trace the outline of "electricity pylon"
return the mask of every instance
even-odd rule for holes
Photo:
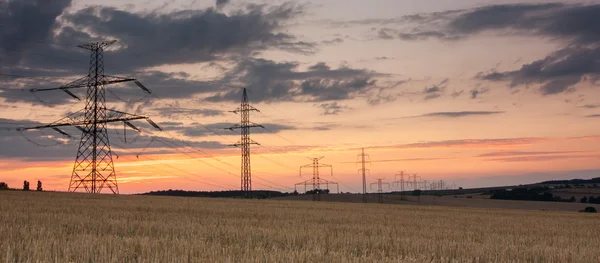
[[[135,115],[106,108],[105,97],[105,85],[127,82],[133,82],[147,93],[152,93],[136,79],[104,75],[103,53],[105,48],[117,42],[112,40],[79,45],[79,47],[91,51],[88,75],[58,88],[38,89],[31,89],[30,92],[37,92],[55,90],[61,90],[70,96],[79,100],[81,99],[74,94],[70,90],[78,88],[87,88],[85,108],[48,125],[24,128],[19,130],[27,130],[51,128],[63,135],[72,137],[58,127],[73,126],[79,129],[82,133],[68,191],[74,192],[83,188],[87,193],[100,193],[104,187],[109,188],[114,195],[119,193],[116,175],[107,130],[107,123],[122,122],[135,130],[141,131],[129,121],[145,119],[154,127],[160,130],[160,127],[147,117]]]
[[[368,161],[366,161],[366,157],[370,157],[364,152],[364,148],[362,148],[362,153],[357,156],[361,158],[361,160],[360,162],[362,167],[358,170],[362,173],[363,196],[363,203],[367,203],[367,198],[368,192],[367,194],[367,189],[366,172],[370,170],[368,169],[366,169],[366,163],[371,163]]]
[[[330,167],[330,177],[333,174],[332,165],[324,164],[320,164],[319,161],[325,157],[320,157],[318,158],[312,158],[312,164],[308,164],[300,167],[299,171],[302,178],[302,168],[312,168],[313,174],[312,179],[302,182],[295,184],[295,191],[298,185],[304,185],[305,189],[305,194],[307,189],[307,185],[313,185],[313,201],[321,201],[320,194],[322,190],[320,185],[325,184],[329,191],[329,184],[335,184],[337,188],[337,192],[339,193],[339,187],[338,183],[326,180],[320,178],[319,167]]]
[[[233,130],[236,129],[241,129],[241,140],[237,143],[230,146],[241,147],[241,190],[245,198],[252,198],[252,184],[251,175],[250,152],[250,145],[254,144],[259,145],[258,143],[250,139],[250,129],[258,127],[264,128],[264,126],[250,122],[250,112],[253,111],[259,112],[259,110],[249,105],[246,88],[243,88],[243,94],[241,104],[236,110],[232,111],[234,113],[241,113],[241,123],[225,129]]]
[[[392,186],[394,184],[396,184],[396,187],[400,186],[400,190],[401,200],[403,200],[405,199],[404,194],[405,188],[404,171],[401,171],[400,174],[395,174],[395,180],[397,181],[392,182]],[[400,176],[400,180],[398,182],[397,177]]]
[[[378,185],[378,201],[379,203],[383,203],[383,185],[387,185],[389,190],[391,184],[382,182],[386,178],[376,178],[377,182],[373,183],[371,183],[371,189],[373,185],[376,184]]]
[[[416,175],[418,174],[413,174],[413,180],[412,182],[413,186],[413,190],[418,190],[419,188],[417,180],[417,178],[422,178],[419,176]],[[410,179],[410,174],[409,177]]]

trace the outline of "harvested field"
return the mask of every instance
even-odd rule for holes
[[[599,215],[569,212],[505,210],[427,206],[272,200],[249,200],[132,196],[95,195],[63,193],[0,191],[0,262],[7,262],[596,262],[600,261]]]

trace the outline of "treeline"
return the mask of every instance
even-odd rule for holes
[[[240,198],[244,196],[244,192],[239,190],[223,191],[194,191],[176,190],[168,189],[170,190],[152,191],[147,193],[139,194],[142,195],[167,196],[197,197],[225,198]],[[291,195],[290,193],[284,193],[277,191],[257,190],[252,192],[252,197],[259,199],[270,198]]]
[[[576,202],[577,200],[574,196],[566,199],[552,194],[549,187],[531,187],[529,188],[522,188],[506,189],[496,190],[492,191],[491,199],[511,200],[534,201],[561,202]]]
[[[595,177],[597,178],[587,179],[581,179],[561,180],[555,180],[545,181],[538,184],[574,184],[578,185],[587,184],[600,184],[600,177]]]
[[[593,196],[588,196],[590,197],[585,196],[580,199],[581,204],[582,203],[599,204],[600,204],[600,196],[595,197]]]

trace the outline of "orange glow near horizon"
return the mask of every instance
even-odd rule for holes
[[[464,140],[462,144],[452,141],[446,146],[441,142],[433,142],[434,147],[423,147],[423,144],[412,144],[396,147],[378,147],[366,149],[372,162],[369,166],[372,176],[384,177],[391,181],[397,171],[403,170],[431,180],[445,180],[477,178],[483,174],[493,174],[516,175],[524,173],[545,171],[550,172],[576,170],[597,169],[596,163],[600,156],[593,148],[600,146],[600,141],[590,137],[575,138],[541,138],[533,140],[506,140],[514,145],[492,141],[487,143]],[[142,155],[137,158],[133,155],[123,155],[114,159],[121,193],[137,193],[155,190],[177,189],[192,190],[237,190],[239,183],[239,156],[233,153],[220,155],[215,158],[189,154],[174,153],[170,154]],[[333,165],[334,177],[329,176],[329,171],[321,171],[323,178],[332,181],[339,181],[344,184],[343,191],[349,191],[360,189],[360,177],[357,171],[359,166],[353,163],[360,151],[353,147],[345,150],[341,148],[312,150],[289,155],[279,150],[272,152],[266,152],[262,149],[256,151],[252,157],[254,189],[276,189],[282,191],[292,191],[294,184],[307,179],[299,176],[297,167],[310,163],[309,157],[326,156],[321,162]],[[17,161],[13,162],[3,161],[0,165],[13,167],[4,171],[3,178],[11,187],[20,188],[24,179],[33,182],[41,179],[46,190],[65,191],[69,181],[73,162],[69,161],[34,163]],[[584,144],[590,151],[560,151],[561,146]],[[554,152],[541,151],[547,143],[554,146]]]

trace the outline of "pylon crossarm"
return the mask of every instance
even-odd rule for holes
[[[236,114],[243,111],[254,111],[259,112],[261,111],[257,109],[252,106],[248,105],[248,108],[247,109],[243,109],[239,107],[235,110],[233,111],[229,111],[234,113]]]
[[[31,127],[22,128],[18,128],[18,130],[32,130],[37,129],[52,128],[56,127],[75,126],[83,126],[88,125],[93,123],[90,121],[79,121],[81,122],[67,123],[58,123],[46,125]],[[111,123],[116,122],[127,121],[143,119],[147,119],[147,117],[132,117],[128,118],[118,118],[99,120],[95,123]]]
[[[265,128],[261,125],[254,124],[248,125],[241,125],[237,124],[233,126],[228,128],[223,128],[226,129],[231,130],[245,128],[256,128],[258,127]]]
[[[114,40],[107,40],[109,41],[105,41],[90,43],[86,44],[78,45],[78,47],[86,49],[93,51],[99,48],[101,48],[108,47],[118,41]]]
[[[66,90],[71,89],[87,87],[90,85],[88,76],[81,78],[70,83],[59,87],[54,88],[36,89],[30,89],[31,92],[49,91],[56,90],[62,90],[73,96],[75,96]],[[107,85],[126,82],[135,82],[138,84],[140,82],[133,78],[126,78],[107,76],[103,76],[104,78],[100,81],[98,81],[97,85]],[[140,84],[137,86],[143,87],[142,89],[148,90],[144,86]]]

